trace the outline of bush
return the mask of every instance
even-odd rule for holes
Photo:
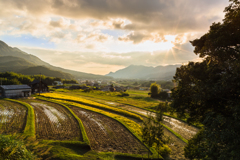
[[[151,97],[153,98],[157,98],[159,93],[160,93],[161,89],[160,85],[156,84],[156,82],[154,83],[152,83],[150,87]]]
[[[170,154],[171,152],[171,150],[167,145],[163,144],[163,146],[159,148],[158,153],[160,153],[162,156],[166,156]]]
[[[158,95],[158,98],[163,99],[168,99],[168,93],[164,91],[162,93],[161,91]]]
[[[12,137],[1,135],[0,136],[0,160],[34,160],[36,158],[31,152],[27,150],[25,145],[24,144],[21,140],[18,140],[11,136]]]
[[[118,96],[122,97],[129,96],[129,94],[124,92],[120,92],[117,96]]]

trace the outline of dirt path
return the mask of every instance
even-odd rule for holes
[[[61,106],[57,104],[49,102],[38,100],[21,100],[29,104],[34,108],[36,120],[35,122],[36,128],[36,135],[37,139],[54,140],[78,140],[82,141],[82,138],[79,126],[77,122],[68,110]]]
[[[141,148],[145,150],[145,154],[147,151],[146,147],[141,144],[127,129],[118,122],[104,115],[93,112],[76,107],[72,106],[69,106],[73,111],[82,121],[86,131],[87,135],[89,138],[91,146],[92,149],[98,151],[111,152],[115,152],[126,153],[135,154],[140,153],[139,151]]]
[[[17,103],[11,102],[4,100],[0,100],[0,133],[7,134],[19,133],[23,133],[24,128],[25,128],[27,116],[27,108]]]

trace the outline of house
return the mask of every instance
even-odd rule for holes
[[[172,91],[168,91],[167,93],[169,98],[171,97],[172,93]]]
[[[38,93],[41,92],[39,93],[49,92],[49,90],[48,85],[41,80],[34,80],[34,81],[29,84],[29,85],[31,88],[31,92],[34,93]]]
[[[9,98],[27,97],[31,96],[31,87],[27,85],[1,85],[0,88],[0,97]]]
[[[54,81],[54,84],[57,86],[63,85],[64,84],[60,81]]]

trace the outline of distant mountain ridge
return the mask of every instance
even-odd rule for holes
[[[165,80],[172,80],[174,75],[175,75],[176,69],[176,68],[182,66],[180,65],[172,65],[162,66],[152,67],[140,65],[131,65],[123,69],[117,71],[113,73],[114,72],[111,72],[105,76],[110,76],[114,78],[129,79],[148,79]]]
[[[54,66],[50,65],[50,64],[43,61],[39,58],[35,56],[22,51],[20,49],[13,47],[8,46],[6,43],[0,40],[0,72],[11,71],[22,73],[30,75],[36,74],[40,74],[40,72],[45,75],[55,77],[60,76],[62,76],[58,78],[69,79],[99,79],[111,79],[112,77],[105,76],[75,71]]]

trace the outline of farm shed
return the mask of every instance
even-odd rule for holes
[[[1,85],[0,88],[0,97],[10,98],[21,97],[27,97],[31,95],[31,87],[30,87],[27,85]]]
[[[40,90],[40,93],[48,92],[49,90],[48,85],[41,80],[34,80],[34,81],[29,84],[29,85],[31,88],[31,92],[34,93],[39,93]]]

